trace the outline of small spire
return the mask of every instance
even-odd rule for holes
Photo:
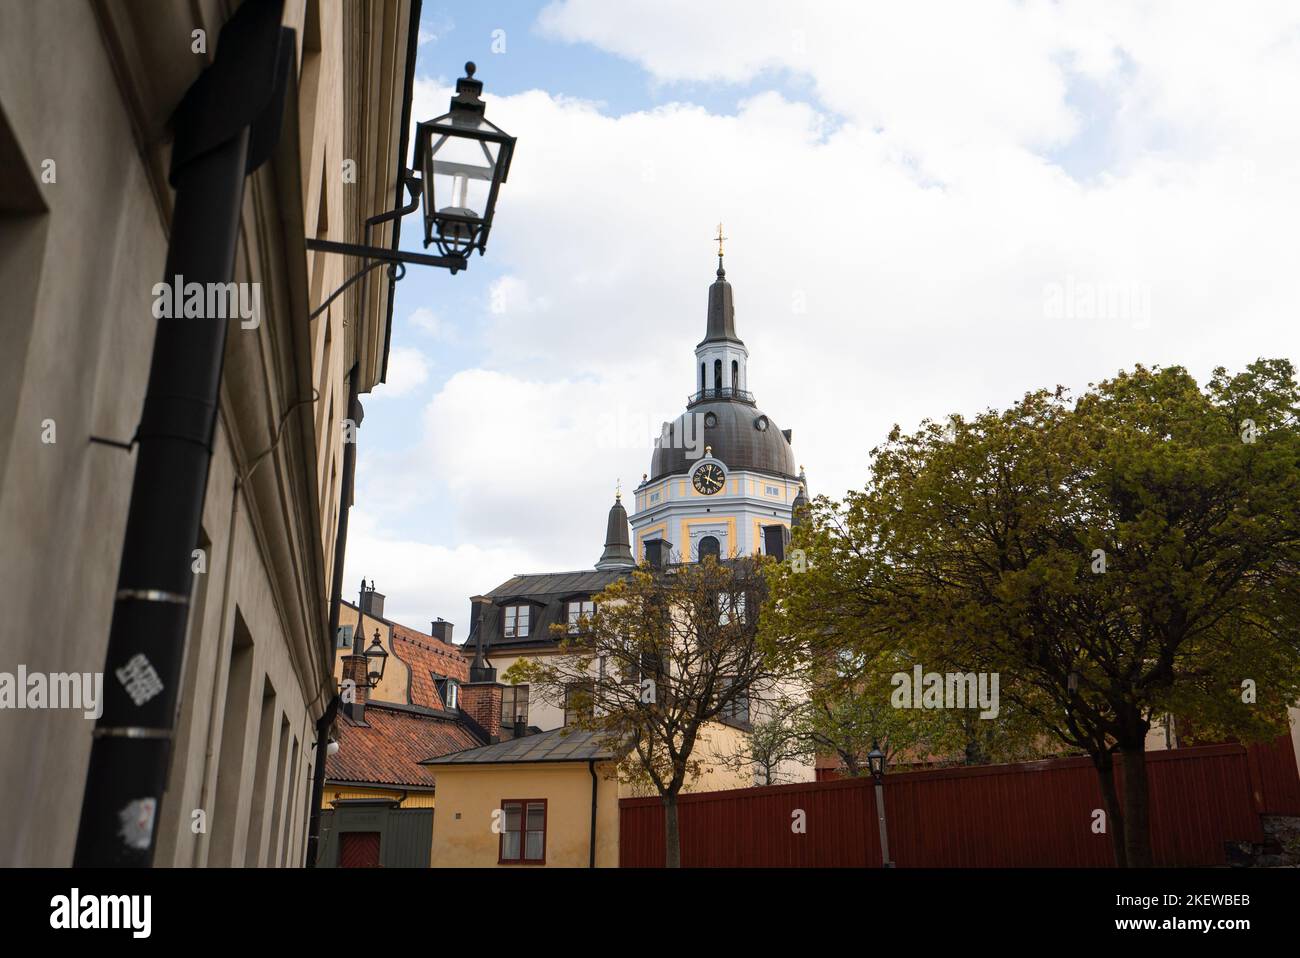
[[[609,511],[604,552],[594,567],[599,570],[624,569],[635,567],[635,561],[631,552],[627,513],[621,503],[621,493]]]

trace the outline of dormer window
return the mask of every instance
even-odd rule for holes
[[[443,703],[444,709],[452,712],[458,708],[458,682],[452,677],[440,677],[433,673],[437,692]]]
[[[576,635],[582,631],[581,622],[583,617],[589,619],[595,614],[595,605],[593,601],[585,599],[574,599],[567,602],[567,634]]]
[[[503,625],[505,638],[525,638],[529,635],[530,615],[530,607],[526,604],[506,605],[503,610]]]

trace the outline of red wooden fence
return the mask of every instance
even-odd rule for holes
[[[1112,866],[1110,837],[1092,832],[1093,811],[1103,807],[1094,769],[1086,757],[1032,763],[900,773],[886,776],[884,789],[891,856],[899,867],[1045,866],[1050,867]],[[684,795],[678,798],[682,864],[689,867],[880,867],[881,861],[872,781],[859,778]],[[1262,842],[1261,813],[1300,815],[1300,780],[1290,739],[1284,736],[1272,743],[1244,747],[1235,743],[1147,753],[1153,856],[1159,865],[1223,865],[1226,841]],[[663,808],[656,797],[620,800],[620,866],[663,867]],[[799,834],[792,827],[800,810],[807,832]]]

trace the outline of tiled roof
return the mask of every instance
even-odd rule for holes
[[[604,733],[560,728],[536,735],[525,736],[460,752],[429,756],[423,761],[427,766],[473,764],[584,761],[591,759],[611,759],[616,757],[615,751],[600,742]]]
[[[474,748],[482,743],[465,725],[450,717],[426,714],[418,710],[381,703],[367,703],[364,714],[368,726],[359,726],[342,713],[337,724],[339,751],[327,758],[326,778],[332,781],[368,783],[401,786],[432,787],[435,779],[430,770],[418,763],[432,756]]]
[[[434,709],[444,709],[445,705],[435,686],[434,675],[453,678],[462,683],[468,681],[468,662],[457,647],[426,634],[392,622],[392,652],[409,667],[410,683],[407,693],[407,701],[411,704]]]

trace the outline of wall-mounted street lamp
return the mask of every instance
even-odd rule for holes
[[[382,679],[389,654],[384,649],[381,643],[379,629],[376,628],[371,644],[364,652],[367,659],[367,678],[368,684],[371,689],[375,688]]]
[[[485,250],[501,185],[507,178],[516,140],[485,118],[485,105],[480,96],[484,83],[473,78],[476,68],[473,62],[465,63],[466,76],[458,79],[448,114],[417,124],[414,161],[416,170],[402,169],[401,180],[410,198],[407,206],[366,219],[362,244],[307,238],[306,249],[363,257],[363,266],[325,299],[312,313],[313,320],[339,295],[374,268],[387,262],[393,280],[402,279],[406,264],[442,267],[454,274],[466,268],[468,255],[477,249],[481,256]],[[372,227],[407,215],[423,205],[424,247],[436,244],[440,255],[370,246]]]
[[[877,742],[873,740],[872,749],[868,756],[868,765],[875,784],[875,796],[878,819],[883,868],[895,868],[889,852],[886,817],[883,793],[883,780],[886,769],[886,756],[880,750]]]
[[[466,256],[476,248],[482,256],[491,226],[499,188],[507,178],[516,140],[485,118],[485,105],[481,99],[482,82],[474,79],[475,63],[465,63],[466,76],[458,80],[448,113],[417,125],[414,161],[423,186],[425,248],[435,243],[444,256]]]

